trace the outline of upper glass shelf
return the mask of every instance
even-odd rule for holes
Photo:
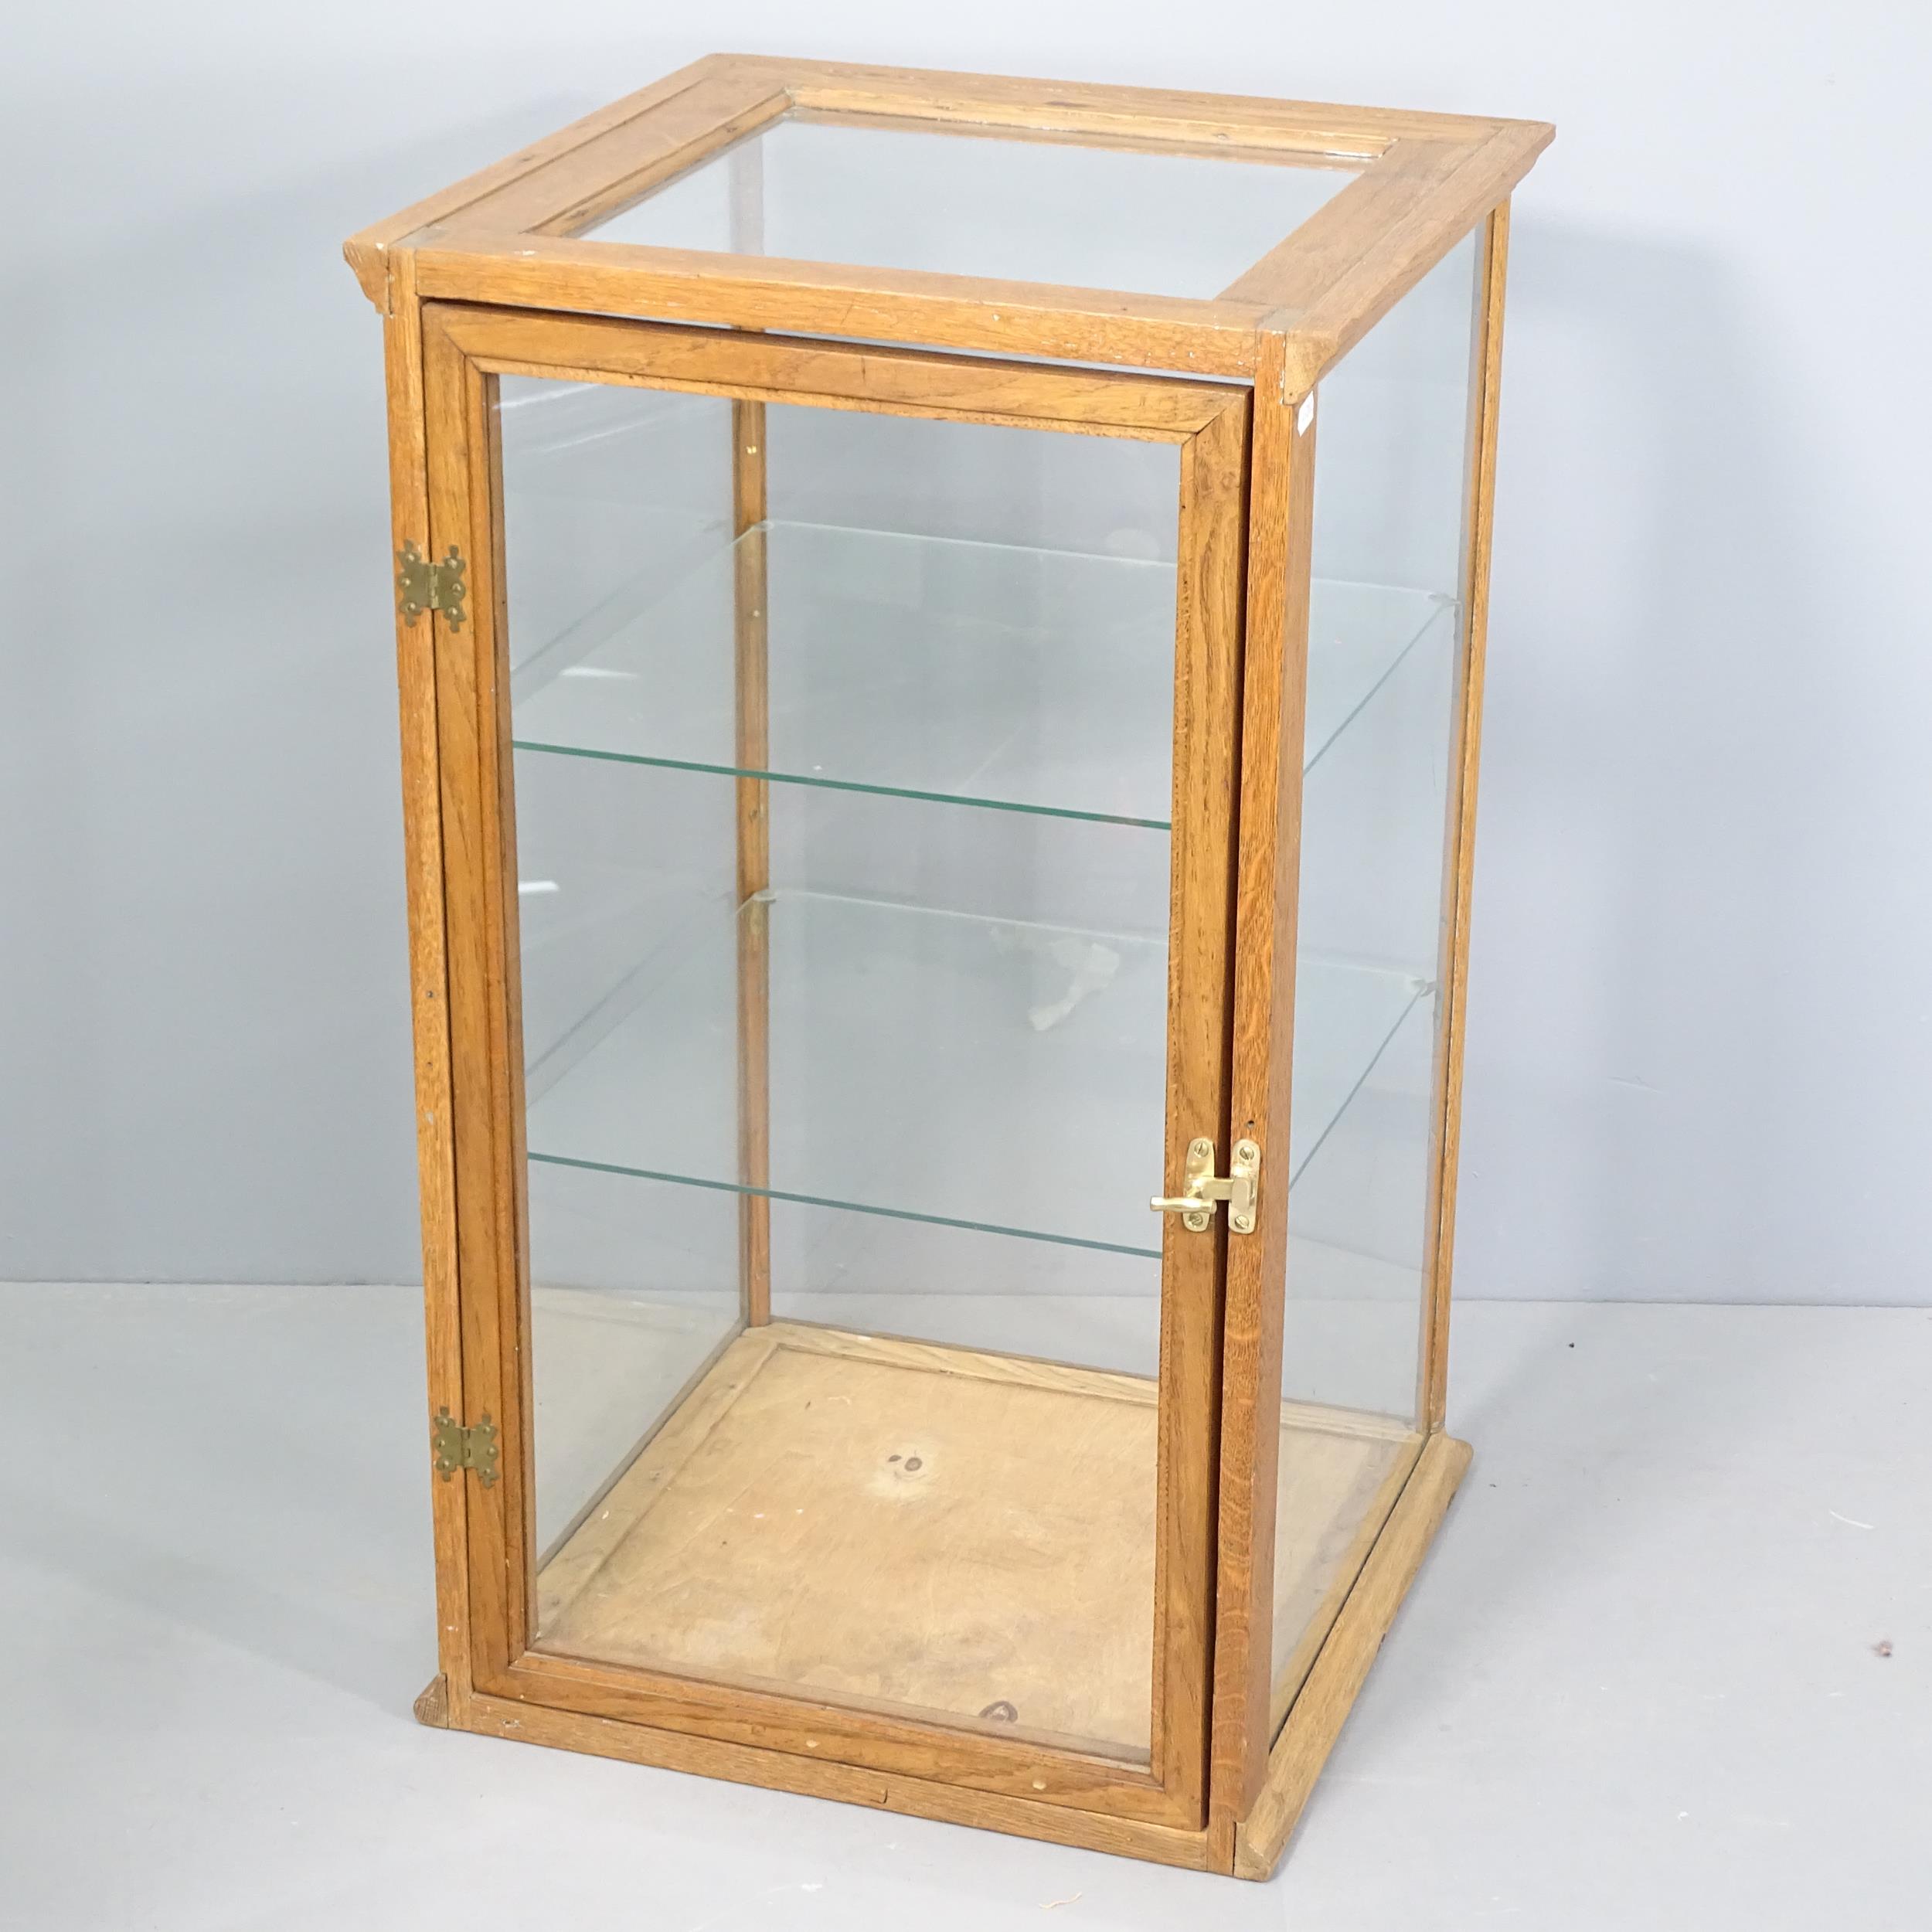
[[[749,549],[764,549],[767,754],[757,776],[1164,828],[1169,817],[1175,573],[1172,565],[981,543],[799,524],[773,524],[747,533],[637,615],[613,604],[614,628],[594,644],[581,624],[571,633],[573,662],[553,665],[547,653],[520,674],[512,729],[519,747],[597,754],[716,771],[739,771],[738,672],[733,635]]]
[[[703,561],[662,596],[620,588],[530,655],[514,675],[512,734],[519,748],[1166,829],[1170,823],[1175,568],[1171,563],[846,528],[779,522],[763,526]],[[1306,759],[1311,766],[1419,640],[1447,618],[1444,600],[1410,589],[1318,581],[1311,605]],[[746,549],[764,546],[767,742],[762,761],[740,760],[735,633]]]
[[[1218,295],[1355,177],[1360,163],[1291,154],[1199,154],[1012,138],[975,128],[934,132],[863,122],[825,122],[785,117],[672,179],[639,202],[583,232],[601,240],[1201,298]]]

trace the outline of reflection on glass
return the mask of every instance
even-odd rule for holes
[[[1151,1714],[1160,1230],[1145,1206],[1164,1138],[1177,451],[1113,440],[505,379],[500,388],[525,1052],[539,1566],[536,1641],[546,1649],[920,1716],[1145,1763]],[[733,450],[755,444],[766,469],[763,502],[733,481]]]
[[[640,202],[586,232],[600,240],[1198,298],[1218,295],[1352,179],[1360,160],[1276,154],[1197,155],[994,136],[983,130],[932,133],[859,122],[833,124],[787,117],[676,177]]]

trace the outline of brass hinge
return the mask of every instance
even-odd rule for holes
[[[431,563],[411,541],[406,541],[398,553],[398,607],[406,627],[411,626],[425,611],[442,611],[451,630],[461,630],[464,616],[466,563],[456,546],[450,546],[442,561]]]
[[[486,1411],[478,1423],[468,1427],[456,1420],[445,1406],[432,1420],[433,1464],[440,1479],[447,1481],[461,1469],[474,1469],[485,1488],[497,1481],[498,1459],[498,1430]]]
[[[1154,1211],[1181,1214],[1185,1226],[1192,1232],[1205,1231],[1211,1223],[1215,1204],[1224,1201],[1228,1204],[1230,1229],[1233,1233],[1252,1233],[1257,1225],[1260,1151],[1257,1143],[1246,1138],[1235,1142],[1230,1175],[1221,1178],[1214,1175],[1215,1151],[1213,1140],[1199,1137],[1190,1142],[1185,1158],[1182,1195],[1178,1197],[1155,1197],[1149,1204]]]

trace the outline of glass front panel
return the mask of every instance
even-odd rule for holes
[[[1324,157],[1200,155],[993,136],[979,130],[931,132],[858,121],[836,123],[785,117],[674,179],[643,200],[585,232],[601,240],[1199,298],[1217,296],[1353,179],[1362,162]]]
[[[1308,700],[1304,783],[1274,1650],[1277,1723],[1418,1451],[1417,1386],[1436,1126],[1439,970],[1464,624],[1461,603],[1478,252],[1475,236],[1454,250],[1323,381],[1318,391]]]
[[[499,397],[526,1051],[539,1648],[1148,1760],[1151,1705],[1161,1222],[1147,1210],[1164,1142],[1178,450],[1169,445],[505,377]]]

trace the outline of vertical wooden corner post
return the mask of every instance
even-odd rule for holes
[[[1238,405],[1222,408],[1182,445],[1172,783],[1167,1111],[1162,1194],[1179,1194],[1189,1140],[1206,1134],[1226,1149],[1231,1017],[1226,991],[1232,968],[1234,810],[1238,754],[1244,508],[1251,453],[1251,404],[1243,392]],[[1172,1215],[1163,1216],[1159,1444],[1153,1761],[1185,1808],[1184,1821],[1197,1830],[1206,1813],[1211,1751],[1219,1363],[1227,1222],[1216,1216],[1209,1233],[1191,1231]]]
[[[1492,211],[1482,230],[1473,329],[1468,461],[1461,591],[1464,631],[1459,661],[1444,853],[1444,923],[1437,978],[1444,1006],[1438,1032],[1435,1079],[1436,1107],[1426,1226],[1428,1235],[1418,1389],[1419,1426],[1431,1434],[1445,1425],[1447,1369],[1461,1104],[1468,955],[1509,216],[1506,199]]]
[[[770,885],[769,784],[749,774],[765,770],[769,760],[767,656],[768,547],[766,529],[766,404],[740,400],[732,403],[736,736],[736,910],[739,1162],[740,1182],[749,1189],[769,1185],[769,904],[764,896]],[[764,1193],[747,1192],[739,1196],[740,1292],[743,1318],[748,1326],[762,1325],[770,1320],[770,1199]]]
[[[766,403],[738,399],[730,404],[735,663],[735,757],[740,774],[736,782],[736,917],[740,1179],[747,1189],[769,1185],[769,905],[764,896],[770,886],[769,783],[750,774],[764,771],[769,764],[767,469]],[[747,1192],[739,1196],[741,1312],[747,1326],[764,1325],[770,1320],[770,1201],[764,1193]],[[763,164],[756,144],[740,144],[729,154],[730,230],[734,251],[757,254],[763,247]]]
[[[466,1416],[458,1302],[453,1101],[436,673],[437,614],[426,611],[409,622],[397,611],[396,632],[406,891],[410,971],[429,1415]],[[389,454],[392,570],[405,545],[426,546],[430,527],[421,312],[410,251],[399,250],[388,257],[382,305]],[[469,1658],[466,1482],[431,1479],[438,1672],[417,1705],[423,1721],[440,1725],[468,1721],[472,1687]]]
[[[1261,1189],[1256,1233],[1229,1244],[1223,1349],[1213,1741],[1209,1822],[1210,1866],[1232,1869],[1236,1824],[1249,1809],[1265,1775],[1269,1747],[1276,1485],[1279,1445],[1301,802],[1315,440],[1315,403],[1286,391],[1285,332],[1277,325],[1264,333],[1256,383],[1248,516],[1230,1133],[1257,1138],[1272,1154],[1277,1178]]]
[[[526,1220],[527,1199],[518,914],[496,376],[465,355],[451,338],[447,308],[423,309],[422,332],[430,543],[438,556],[454,545],[466,560],[467,598],[461,627],[437,613],[435,692],[451,1053],[458,1321],[467,1423],[492,1420],[502,1451],[492,1485],[467,1487],[469,1670],[482,1682],[523,1646],[534,1593],[534,1551],[524,1532],[534,1481]]]

